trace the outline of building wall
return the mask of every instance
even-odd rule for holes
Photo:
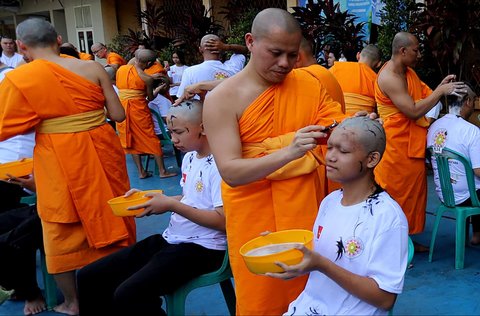
[[[117,18],[117,14],[115,4],[115,0],[101,0],[101,17],[100,19],[103,23],[103,43],[110,43],[113,37],[117,36],[119,34],[118,29]]]
[[[141,28],[140,23],[138,17],[140,6],[139,1],[123,1],[119,0],[121,1],[116,1],[116,10],[117,18],[118,30],[120,34],[128,34],[128,29],[136,30]]]

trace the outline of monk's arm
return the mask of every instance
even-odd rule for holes
[[[124,109],[121,104],[119,99],[113,88],[112,83],[109,76],[105,70],[98,62],[93,62],[89,63],[95,68],[95,73],[98,74],[99,83],[103,90],[105,98],[105,104],[109,118],[117,122],[122,122],[125,118],[125,113]]]
[[[445,80],[427,97],[417,102],[416,103],[408,93],[408,88],[405,81],[397,75],[387,74],[383,72],[379,75],[378,82],[379,86],[383,93],[389,97],[390,99],[401,112],[411,119],[415,120],[425,115],[429,110],[435,106],[442,96],[457,93],[462,93],[464,86],[463,82],[454,82],[444,83]]]
[[[146,86],[146,92],[147,98],[150,102],[151,101],[155,98],[153,90],[153,85],[154,81],[153,77],[152,77],[144,72],[143,70],[136,65],[135,65],[137,72],[140,78],[145,82]]]
[[[293,141],[290,145],[268,155],[256,158],[242,158],[242,145],[239,132],[238,117],[230,103],[224,100],[231,100],[232,96],[227,95],[220,93],[215,94],[216,90],[213,90],[212,93],[208,94],[204,105],[203,120],[206,134],[220,173],[224,181],[231,186],[237,186],[247,184],[264,178],[289,162],[301,157],[308,151],[316,148],[316,138],[325,137],[324,133],[318,132],[324,127],[314,126],[308,126],[298,131]]]

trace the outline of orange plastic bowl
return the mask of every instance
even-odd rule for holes
[[[142,191],[136,192],[128,197],[121,196],[112,199],[108,201],[108,203],[112,209],[113,213],[118,216],[134,216],[139,214],[143,212],[144,208],[136,210],[128,210],[128,207],[139,205],[144,203],[151,198],[143,196],[148,193],[163,193],[163,190],[148,190],[146,191]]]
[[[0,179],[8,179],[7,173],[15,177],[21,177],[26,176],[32,173],[33,169],[33,158],[24,158],[24,159],[7,163],[1,164],[0,165]]]
[[[259,274],[264,274],[268,272],[283,272],[283,269],[275,264],[275,262],[281,262],[291,266],[300,263],[303,258],[303,254],[300,250],[292,248],[294,244],[302,244],[311,250],[313,246],[313,231],[297,229],[296,230],[287,230],[271,233],[265,236],[258,237],[248,242],[241,247],[239,252],[242,256],[247,267],[252,273]]]

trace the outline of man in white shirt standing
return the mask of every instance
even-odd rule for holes
[[[199,48],[204,60],[201,64],[194,65],[184,70],[181,82],[177,92],[177,97],[181,97],[184,92],[185,87],[202,81],[221,80],[232,76],[242,70],[244,66],[246,58],[243,54],[246,54],[248,51],[246,47],[241,45],[227,44],[222,43],[217,35],[207,34],[201,40],[200,46]],[[222,63],[220,59],[220,51],[233,51],[234,53],[230,58],[230,59]],[[197,95],[195,98],[200,99]]]
[[[23,60],[23,56],[20,54],[16,53],[15,49],[16,47],[15,43],[13,39],[7,36],[2,36],[0,42],[0,43],[2,50],[2,54],[0,58],[0,62],[4,64],[9,67],[15,68],[18,64],[19,62]]]
[[[478,97],[468,85],[466,94],[458,97],[454,96],[448,96],[449,109],[449,113],[437,120],[430,126],[427,136],[427,146],[433,146],[434,151],[440,151],[444,148],[448,148],[459,153],[471,161],[475,177],[475,183],[477,194],[480,199],[480,128],[467,121],[474,110],[474,104]],[[463,165],[454,160],[450,160],[449,164],[455,200],[456,205],[471,205],[470,196],[464,168]],[[473,236],[470,242],[475,245],[480,244],[480,216],[472,216]],[[443,200],[436,161],[432,158],[432,166],[434,173],[434,180],[437,194],[441,200]]]

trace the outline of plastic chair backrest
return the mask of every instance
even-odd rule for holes
[[[448,148],[443,148],[440,153],[435,152],[432,147],[427,147],[427,153],[431,160],[434,158],[437,164],[438,175],[440,182],[441,189],[444,202],[442,203],[446,206],[452,208],[456,206],[450,173],[449,160],[457,160],[464,166],[469,192],[472,204],[475,207],[480,207],[480,203],[477,196],[476,191],[473,169],[470,161],[459,153]]]
[[[173,145],[173,143],[170,136],[167,131],[163,120],[160,114],[156,111],[150,108],[152,115],[154,115],[157,121],[162,133],[164,139],[161,140],[161,144],[164,145]]]

